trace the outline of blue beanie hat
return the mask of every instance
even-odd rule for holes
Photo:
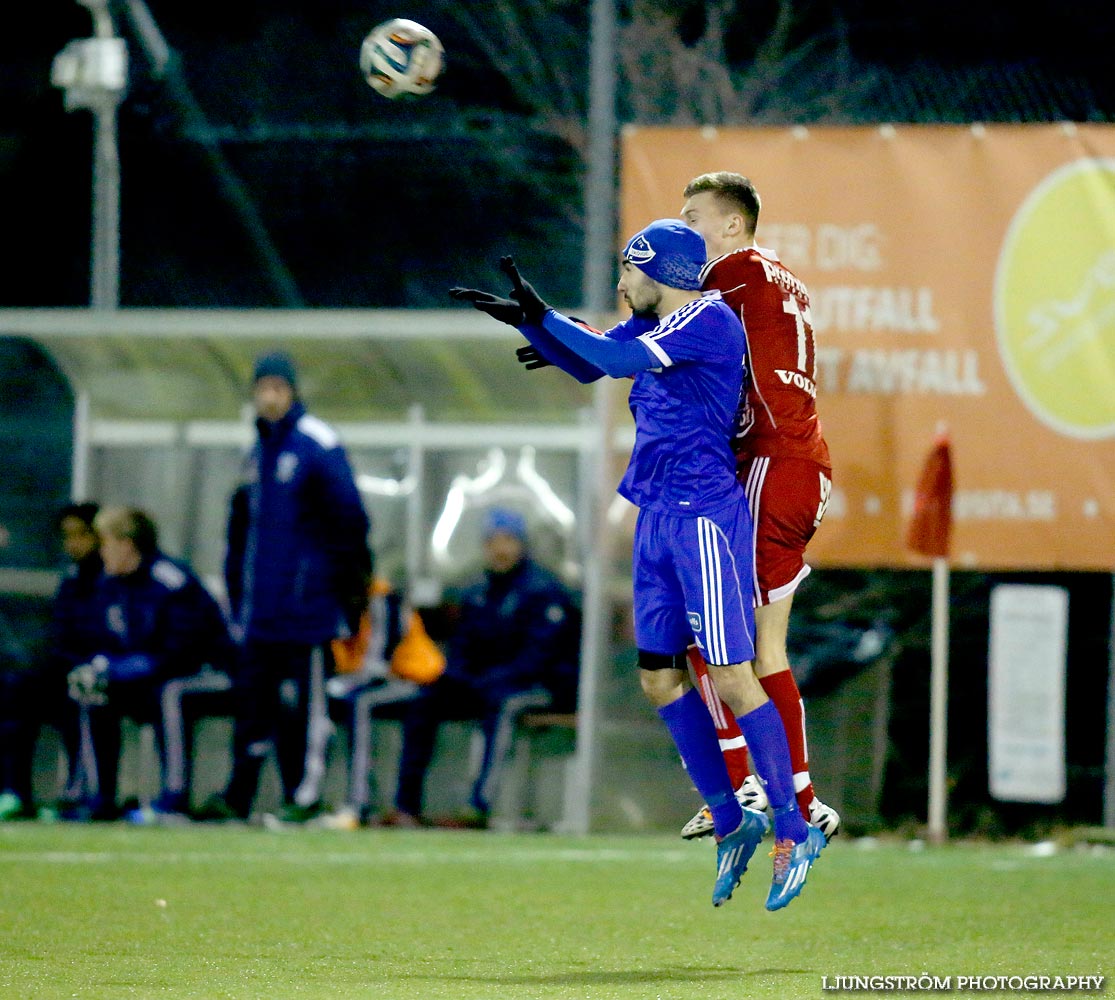
[[[254,368],[253,381],[257,381],[265,377],[277,377],[286,381],[293,389],[297,389],[297,376],[293,360],[288,353],[280,351],[262,354],[256,359]]]
[[[495,507],[488,510],[484,524],[484,538],[486,539],[497,533],[503,533],[516,538],[525,545],[527,541],[527,529],[524,517],[516,511],[506,508]]]
[[[661,219],[653,222],[629,240],[622,256],[654,280],[673,288],[688,290],[699,290],[701,286],[700,273],[707,259],[704,239],[693,229],[676,219]]]

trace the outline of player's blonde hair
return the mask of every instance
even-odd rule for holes
[[[142,510],[123,506],[110,506],[101,509],[94,519],[94,528],[100,536],[131,540],[141,555],[148,556],[154,554],[158,547],[157,529],[151,517]]]
[[[698,193],[711,192],[716,198],[741,214],[747,223],[750,236],[754,236],[761,207],[761,199],[751,180],[738,173],[727,171],[716,171],[697,176],[688,183],[682,195],[687,199]]]

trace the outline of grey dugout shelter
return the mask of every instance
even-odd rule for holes
[[[27,445],[16,451],[24,468],[9,481],[10,544],[0,549],[0,594],[47,597],[57,584],[57,556],[52,514],[68,498],[138,505],[155,516],[165,550],[188,559],[218,592],[228,500],[235,485],[242,454],[253,438],[250,386],[253,361],[260,352],[282,348],[294,357],[307,407],[339,429],[371,515],[379,572],[405,587],[416,602],[430,601],[479,558],[479,510],[492,503],[508,503],[526,512],[537,554],[583,593],[584,623],[578,735],[563,819],[571,831],[587,831],[618,809],[630,826],[631,806],[595,806],[621,797],[597,787],[600,733],[613,732],[616,754],[627,759],[621,774],[606,766],[626,798],[661,795],[658,762],[673,755],[665,733],[642,702],[634,669],[616,667],[623,639],[612,626],[616,607],[630,603],[628,551],[610,545],[613,526],[627,515],[613,493],[633,438],[622,386],[609,380],[587,388],[553,370],[525,372],[515,359],[518,334],[472,310],[416,311],[0,309],[0,342],[4,347],[7,438]],[[634,811],[649,818],[658,810],[648,801]],[[614,710],[602,710],[603,691]]]

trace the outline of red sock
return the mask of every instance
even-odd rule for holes
[[[807,743],[805,729],[804,709],[800,693],[791,671],[787,669],[760,678],[761,685],[776,708],[782,720],[786,733],[794,776],[794,787],[799,807],[805,819],[809,821],[809,805],[815,797],[809,772]]]
[[[695,645],[688,647],[687,656],[697,678],[697,688],[712,717],[733,788],[738,790],[750,772],[746,743],[732,711],[720,698],[715,688],[700,650]]]

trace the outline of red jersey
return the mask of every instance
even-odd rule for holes
[[[704,290],[717,290],[740,317],[744,325],[751,378],[745,400],[741,408],[734,448],[738,463],[759,456],[809,459],[831,469],[831,461],[816,408],[816,367],[814,334],[810,319],[808,291],[803,283],[779,261],[774,252],[752,246],[727,253],[706,265]]]

